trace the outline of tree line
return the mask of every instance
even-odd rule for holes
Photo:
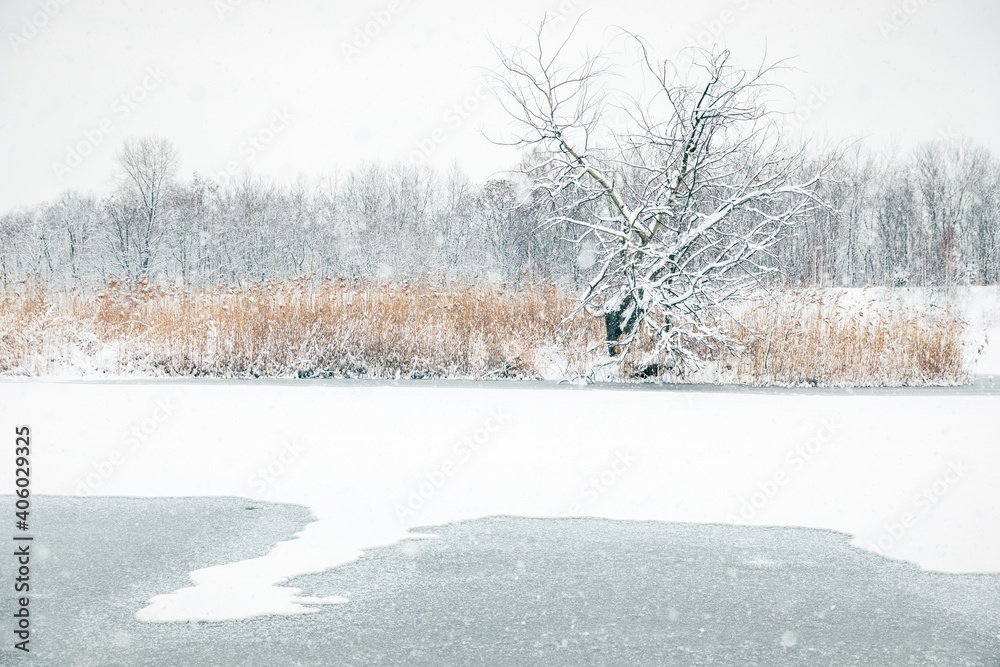
[[[58,287],[70,287],[114,276],[206,284],[311,275],[383,277],[432,275],[511,282],[526,279],[557,282],[575,289],[587,284],[595,263],[595,251],[572,224],[541,224],[573,202],[559,201],[560,193],[540,193],[518,173],[502,174],[476,184],[457,164],[442,172],[426,165],[365,163],[347,171],[282,184],[258,174],[244,173],[221,184],[197,174],[185,180],[178,177],[178,154],[168,139],[147,137],[126,141],[118,155],[113,189],[102,195],[66,191],[55,200],[0,213],[0,274],[6,286],[31,276]],[[990,150],[967,139],[942,139],[905,151],[872,152],[859,142],[838,153],[826,178],[815,186],[826,206],[813,208],[761,260],[781,269],[770,280],[821,286],[997,284],[1000,280],[1000,162]],[[796,169],[831,163],[831,151],[814,150]]]

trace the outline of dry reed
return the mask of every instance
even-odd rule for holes
[[[30,281],[0,292],[0,373],[32,376],[64,373],[228,377],[505,378],[553,377],[551,360],[558,359],[556,376],[620,380],[647,378],[651,373],[627,363],[615,371],[602,344],[603,322],[575,312],[575,299],[552,285],[532,283],[509,289],[480,282],[335,280],[304,278],[202,288],[110,280],[106,285],[61,291]],[[920,311],[889,304],[855,304],[819,291],[787,292],[778,299],[749,301],[737,310],[742,325],[726,324],[729,334],[744,346],[744,354],[716,358],[716,381],[762,384],[807,384],[896,385],[963,382],[967,379],[964,363],[964,322],[952,313]]]
[[[5,294],[0,304],[0,373],[48,374],[75,360],[113,356],[110,373],[234,377],[408,377],[516,378],[537,376],[532,355],[538,348],[588,347],[580,338],[601,337],[592,320],[581,315],[573,316],[573,304],[550,285],[528,284],[512,291],[483,284],[422,280],[389,283],[364,280],[315,280],[306,277],[283,281],[261,281],[247,285],[222,285],[205,289],[150,284],[146,281],[112,281],[98,289],[50,290],[35,283]],[[569,327],[558,326],[566,317],[576,321]]]
[[[732,380],[757,384],[866,385],[886,385],[897,386],[962,383],[969,380],[965,339],[966,322],[950,309],[930,310],[903,305],[901,301],[874,298],[865,291],[785,290],[775,298],[751,300],[737,309],[736,317],[745,326],[729,325],[730,334],[743,344],[743,353],[730,358],[728,374]]]

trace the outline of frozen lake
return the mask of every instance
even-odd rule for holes
[[[413,528],[498,516],[567,518],[576,516],[624,520],[819,528],[850,534],[854,546],[931,571],[962,573],[1000,573],[1000,492],[1000,449],[995,415],[1000,413],[1000,393],[986,377],[972,387],[908,389],[837,389],[779,390],[656,386],[581,387],[535,383],[296,381],[5,381],[0,384],[0,409],[7,424],[30,424],[33,434],[33,492],[38,494],[137,497],[237,497],[306,505],[316,518],[293,539],[275,546],[266,556],[192,571],[193,587],[163,589],[137,616],[144,621],[248,618],[261,615],[313,613],[344,598],[302,596],[284,584],[292,577],[349,563],[368,549],[395,544]],[[0,475],[12,480],[11,460],[3,460]]]
[[[41,587],[32,601],[33,637],[28,665],[165,665],[219,667],[233,665],[506,664],[569,665],[596,664],[842,665],[995,664],[1000,656],[1000,575],[947,575],[922,572],[912,565],[852,548],[849,535],[812,529],[573,519],[488,518],[420,529],[436,536],[369,550],[355,563],[289,581],[310,596],[350,595],[351,604],[325,606],[316,613],[202,623],[144,623],[134,616],[157,591],[185,585],[188,569],[264,555],[275,541],[289,538],[311,520],[306,507],[229,498],[37,497],[34,574]],[[9,508],[10,496],[0,497],[0,509]]]

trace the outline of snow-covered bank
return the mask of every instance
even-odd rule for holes
[[[970,365],[972,373],[983,375],[1000,375],[1000,287],[972,287],[957,291],[952,297],[957,309],[969,323],[970,351],[979,352]]]
[[[242,384],[109,384],[10,382],[0,384],[0,411],[6,424],[33,427],[33,493],[144,496],[240,496],[308,505],[318,518],[294,540],[278,545],[267,557],[193,572],[193,587],[161,594],[138,614],[144,620],[220,619],[312,611],[315,604],[342,600],[304,598],[281,584],[291,576],[347,563],[364,549],[406,538],[408,528],[500,514],[543,517],[572,515],[693,522],[730,522],[827,528],[854,534],[856,546],[945,572],[1000,572],[1000,437],[996,425],[1000,396],[767,394],[500,388],[267,386]],[[4,492],[10,492],[12,458],[0,462]]]

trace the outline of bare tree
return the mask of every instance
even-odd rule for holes
[[[130,277],[146,276],[150,271],[161,241],[167,229],[168,213],[165,209],[179,162],[177,151],[168,140],[156,136],[126,140],[117,157],[117,165],[120,171],[116,179],[116,190],[107,202],[106,209],[111,221],[111,245],[122,270]]]
[[[486,242],[502,275],[505,280],[516,280],[524,269],[529,265],[531,236],[534,226],[530,218],[524,215],[524,207],[520,206],[516,185],[510,179],[491,179],[482,186],[478,199],[479,213],[483,221]]]
[[[454,162],[446,172],[441,193],[438,198],[442,200],[432,219],[433,242],[441,263],[449,273],[454,273],[471,264],[482,266],[483,262],[470,261],[469,254],[475,247],[474,239],[481,237],[481,230],[475,228],[473,214],[477,193],[467,174]]]
[[[614,98],[605,89],[608,67],[603,55],[587,56],[578,65],[563,65],[568,38],[550,52],[543,44],[544,20],[531,47],[497,51],[502,67],[499,83],[503,103],[522,131],[511,143],[534,150],[541,158],[526,168],[536,188],[554,203],[547,224],[569,223],[580,232],[576,242],[597,241],[592,279],[580,306],[605,320],[610,354],[625,350],[644,338],[652,344],[652,353],[678,369],[708,347],[733,346],[712,322],[727,302],[776,269],[766,254],[788,227],[818,203],[814,190],[823,172],[801,181],[792,180],[801,153],[783,147],[776,120],[765,108],[766,78],[773,66],[750,71],[731,66],[729,52],[694,51],[693,65],[684,77],[673,62],[655,60],[643,38],[627,35],[636,45],[643,79],[653,94]]]
[[[73,191],[66,191],[51,205],[46,208],[46,217],[50,219],[50,227],[54,236],[62,240],[53,244],[58,266],[56,274],[51,277],[55,282],[67,285],[79,282],[89,268],[98,268],[99,273],[103,273],[103,266],[95,253],[91,252],[99,219],[99,209],[96,201],[91,196],[83,196]]]

